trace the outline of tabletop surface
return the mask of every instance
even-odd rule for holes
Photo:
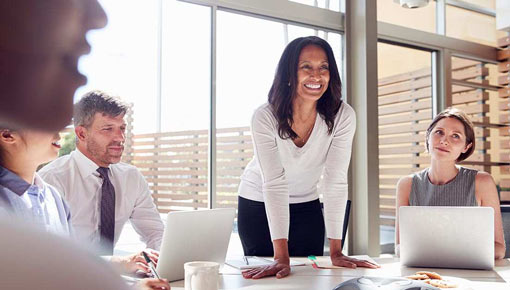
[[[460,280],[465,281],[462,285],[462,289],[471,289],[475,290],[480,289],[510,289],[510,260],[506,259],[496,261],[495,267],[493,271],[479,270],[445,269],[429,268],[415,268],[401,267],[398,258],[374,258],[374,260],[382,266],[378,269],[368,269],[364,268],[350,269],[345,268],[339,269],[314,269],[306,258],[292,258],[293,260],[307,262],[306,266],[298,266],[292,267],[291,275],[282,279],[278,279],[271,277],[256,280],[248,279],[244,279],[238,269],[225,265],[220,271],[220,285],[219,289],[243,289],[248,290],[291,289],[295,290],[306,289],[332,289],[342,282],[356,277],[365,276],[390,277],[400,277],[413,274],[417,271],[424,270],[436,272],[443,276],[456,277]],[[171,288],[175,290],[183,289],[184,285],[184,281],[171,282]],[[317,257],[327,262],[328,257]]]

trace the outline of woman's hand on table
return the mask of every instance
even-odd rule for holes
[[[246,270],[242,272],[243,277],[249,279],[257,279],[269,276],[275,276],[279,279],[288,276],[290,273],[290,258],[275,258],[274,262],[270,265],[258,267],[252,269]]]
[[[369,261],[360,259],[352,258],[344,255],[340,252],[336,252],[338,253],[331,254],[331,261],[334,266],[346,267],[347,268],[352,268],[354,269],[358,267],[373,268],[380,268],[380,266],[379,265]]]

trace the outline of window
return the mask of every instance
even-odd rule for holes
[[[379,129],[379,171],[380,216],[380,240],[382,253],[392,253],[394,249],[394,236],[396,201],[395,196],[397,183],[400,177],[419,171],[427,167],[430,162],[425,146],[425,132],[432,118],[432,97],[431,56],[430,52],[381,43],[378,45]]]
[[[217,206],[236,206],[237,200],[237,189],[242,172],[253,156],[250,128],[252,113],[261,105],[267,102],[268,93],[271,86],[279,59],[287,43],[298,37],[316,34],[327,39],[334,50],[338,67],[341,68],[341,36],[336,33],[327,33],[308,28],[221,11],[218,11],[217,51],[217,149],[216,153],[217,163]],[[242,34],[237,27],[243,27]]]

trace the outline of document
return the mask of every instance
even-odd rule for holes
[[[316,257],[318,258],[314,262],[317,268],[322,269],[338,269],[343,268],[345,267],[341,267],[332,265],[331,260],[329,257]],[[356,255],[352,256],[348,256],[350,257],[369,261],[373,263],[377,264],[374,260],[367,255]]]
[[[226,260],[225,264],[241,270],[254,268],[257,267],[262,266],[269,265],[273,263],[274,259],[269,257],[247,256],[243,257],[245,258]],[[291,259],[290,261],[290,265],[291,267],[296,266],[302,266],[306,264],[304,263],[298,262]]]

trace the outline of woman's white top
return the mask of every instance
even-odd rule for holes
[[[328,134],[328,128],[324,119],[318,114],[311,134],[305,145],[299,149],[290,138],[282,139],[278,134],[278,124],[270,105],[266,103],[257,109],[252,118],[251,128],[254,147],[254,157],[244,170],[239,187],[239,195],[244,198],[255,201],[264,202],[272,240],[279,239],[288,239],[289,225],[289,204],[307,202],[317,199],[319,195],[318,188],[319,180],[323,177],[320,189],[323,194],[324,212],[327,237],[334,239],[341,239],[344,216],[348,193],[347,176],[351,153],[352,142],[356,125],[356,118],[354,110],[347,104],[343,102],[340,109],[335,118],[332,134]]]

